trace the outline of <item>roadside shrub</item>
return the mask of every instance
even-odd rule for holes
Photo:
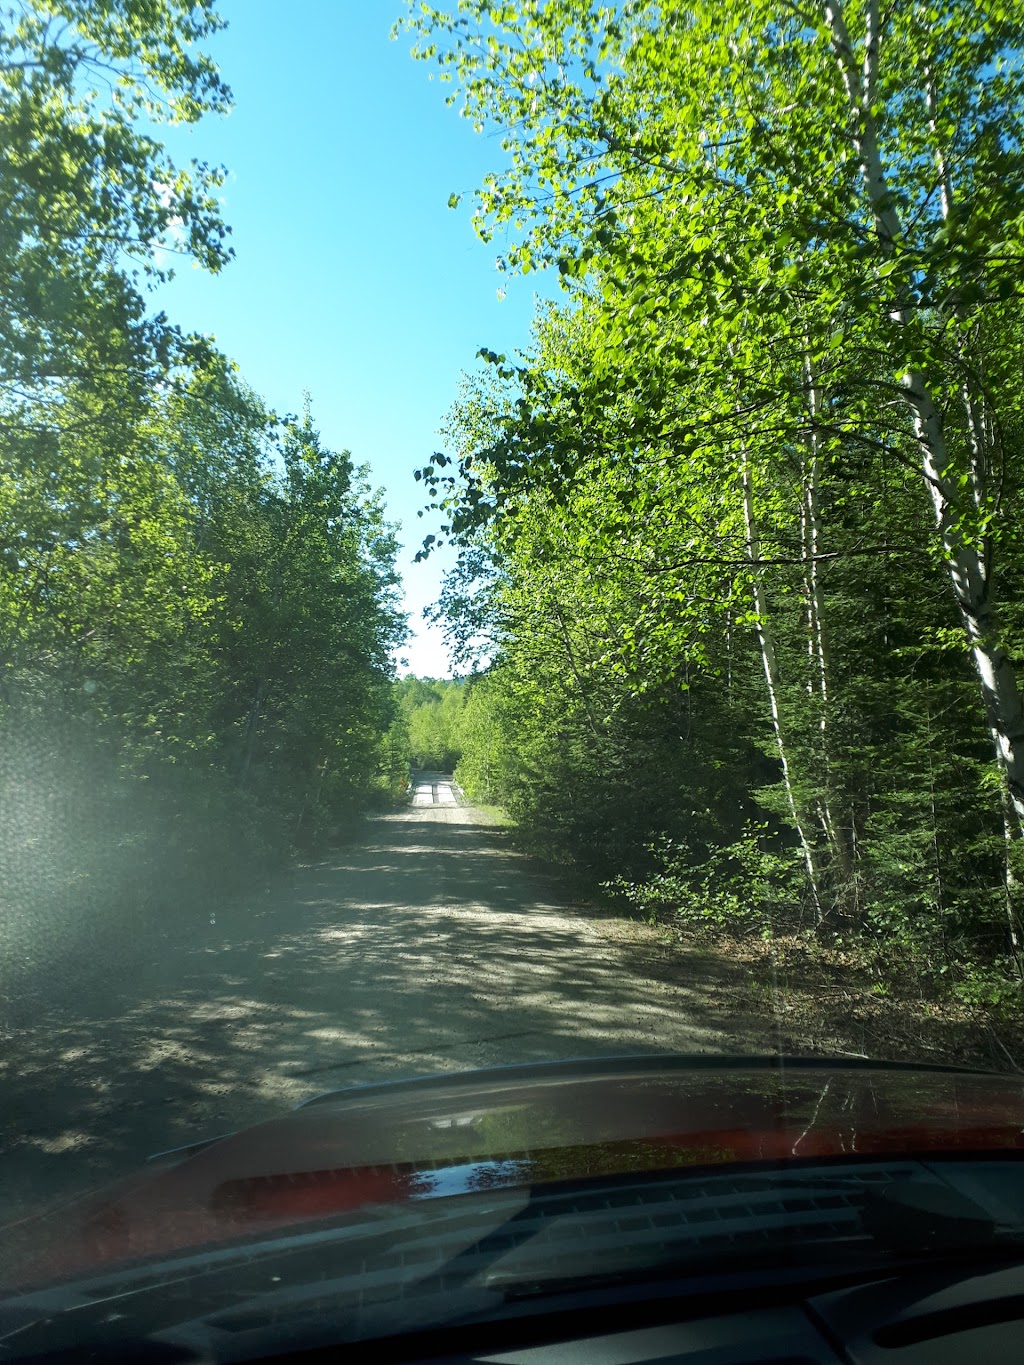
[[[711,848],[702,856],[682,840],[665,838],[649,846],[658,870],[641,883],[620,877],[603,884],[604,888],[626,899],[645,918],[656,919],[669,915],[688,925],[736,932],[769,934],[783,926],[792,927],[803,920],[798,890],[801,867],[797,850],[773,847],[776,841],[767,825],[751,821],[746,824],[740,838],[729,844]]]

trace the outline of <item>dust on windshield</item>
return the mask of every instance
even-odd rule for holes
[[[128,1171],[149,1155],[283,1114],[312,1094],[369,1081],[523,1061],[664,1052],[944,1061],[1013,1072],[1024,1057],[1020,1004],[1024,810],[1022,401],[1024,240],[1024,20],[1013,5],[703,0],[695,4],[450,1],[449,8],[227,0],[8,0],[0,10],[0,1075],[0,1203],[11,1216]]]

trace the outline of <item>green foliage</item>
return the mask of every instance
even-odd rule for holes
[[[396,699],[405,724],[408,760],[414,767],[452,773],[458,761],[461,751],[460,727],[463,704],[463,684],[456,682],[419,678],[409,675],[394,686]]]
[[[381,742],[380,769],[380,788],[390,802],[399,801],[408,794],[410,783],[409,745],[408,728],[404,717],[400,714],[393,720]]]
[[[185,336],[162,315],[148,316],[145,291],[179,256],[216,271],[231,257],[216,197],[223,173],[200,164],[176,168],[157,139],[160,126],[227,110],[230,93],[200,46],[221,24],[209,0],[9,0],[0,10],[0,397],[0,793],[0,860],[11,914],[59,914],[70,933],[76,904],[125,913],[156,900],[174,907],[232,887],[234,873],[334,835],[363,807],[378,783],[383,738],[394,720],[392,652],[405,635],[395,563],[397,545],[378,496],[349,456],[325,448],[307,411],[300,419],[279,417],[245,386],[207,340]]]
[[[153,382],[174,354],[187,359],[199,343],[184,338],[163,316],[146,317],[141,283],[169,276],[171,260],[184,256],[215,272],[231,257],[216,198],[224,173],[202,164],[175,167],[154,135],[161,122],[195,123],[204,113],[226,111],[231,97],[211,62],[196,47],[221,25],[209,0],[149,0],[7,0],[0,15],[0,306],[6,323],[0,331],[0,395],[7,420],[23,425],[40,418],[58,420],[65,382],[74,381],[96,399],[110,373],[132,374],[138,386]]]
[[[59,463],[38,460],[31,442],[11,442],[0,486],[0,537],[18,550],[0,561],[0,644],[5,710],[14,726],[74,717],[119,751],[124,770],[151,779],[170,765],[223,775],[244,807],[272,818],[277,846],[310,841],[358,806],[377,767],[379,743],[392,718],[390,653],[404,629],[397,603],[396,546],[377,499],[347,456],[324,450],[309,418],[281,423],[221,365],[154,397],[134,422],[122,424],[112,448],[88,426],[55,436]]]
[[[805,926],[800,911],[801,886],[799,860],[793,849],[773,848],[769,825],[748,822],[739,839],[730,844],[712,847],[703,858],[686,846],[666,837],[651,847],[659,869],[647,880],[639,884],[620,877],[606,884],[607,889],[623,897],[643,915],[658,918],[671,916],[689,926],[766,934]]]
[[[1020,483],[1022,322],[1019,305],[1024,235],[1024,22],[1009,2],[987,7],[983,26],[965,0],[923,10],[848,0],[802,6],[732,0],[681,7],[463,0],[457,11],[410,5],[417,56],[437,62],[468,118],[497,132],[507,159],[478,189],[476,223],[482,236],[504,235],[506,269],[557,266],[570,303],[540,310],[532,348],[512,358],[487,350],[452,414],[449,449],[418,474],[463,557],[441,600],[457,645],[491,659],[459,767],[468,788],[497,794],[539,843],[597,866],[643,904],[668,903],[700,921],[766,924],[778,915],[903,951],[926,976],[955,961],[990,974],[1021,960],[1019,865],[1024,803],[1024,716],[1015,670],[1024,605]]]

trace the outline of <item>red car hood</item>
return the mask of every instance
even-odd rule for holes
[[[1024,1148],[1024,1079],[950,1070],[794,1060],[666,1056],[543,1064],[460,1073],[334,1092],[281,1117],[146,1167],[138,1177],[17,1228],[25,1281],[37,1283],[122,1262],[243,1239],[378,1204],[448,1197],[490,1190],[691,1166],[941,1153],[1003,1153]]]

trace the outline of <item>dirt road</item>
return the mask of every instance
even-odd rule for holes
[[[709,963],[694,958],[692,980],[680,981],[680,965],[644,927],[563,906],[555,884],[511,848],[507,835],[457,799],[445,777],[426,774],[406,810],[367,821],[362,839],[322,863],[297,869],[247,901],[205,917],[162,926],[159,937],[130,944],[101,981],[63,972],[27,1007],[11,1012],[0,1062],[0,1208],[14,1208],[91,1185],[129,1168],[150,1153],[266,1118],[315,1093],[372,1079],[531,1059],[668,1049],[704,1052],[767,1051],[774,1043],[768,1026],[731,1010]]]

